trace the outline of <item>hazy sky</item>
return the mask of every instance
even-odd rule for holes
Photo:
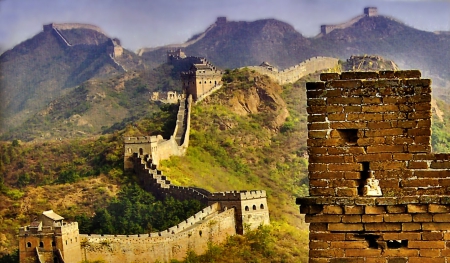
[[[365,6],[376,6],[380,14],[394,17],[415,28],[430,31],[443,30],[450,31],[450,0],[439,1],[435,0],[0,0],[0,49],[8,49],[12,47],[42,31],[42,25],[53,22],[58,23],[65,23],[72,22],[93,24],[99,26],[111,37],[118,37],[124,47],[134,51],[141,47],[150,47],[183,42],[195,34],[203,31],[220,16],[225,16],[232,21],[252,21],[264,18],[274,18],[289,23],[305,36],[313,36],[319,33],[320,25],[344,22],[362,13]]]

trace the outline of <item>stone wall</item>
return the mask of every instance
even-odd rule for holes
[[[276,69],[270,69],[264,66],[252,66],[246,67],[252,70],[254,70],[259,73],[269,76],[273,80],[277,82],[281,85],[289,83],[294,83],[299,79],[307,75],[315,72],[324,70],[336,67],[338,64],[338,59],[329,57],[322,57],[314,57],[304,61],[299,64],[289,68],[279,71]]]
[[[431,154],[431,80],[421,78],[420,71],[351,72],[321,74],[321,82],[307,83],[308,139],[310,197],[297,198],[301,213],[306,214],[305,221],[310,223],[310,262],[447,262],[450,258],[450,196],[448,192],[450,184],[450,154]],[[376,188],[381,192],[379,197],[372,196],[363,189]]]
[[[97,26],[88,24],[74,23],[66,23],[60,24],[52,23],[50,24],[42,26],[44,31],[49,31],[56,28],[56,29],[61,30],[80,29],[88,29],[96,31],[102,34],[107,35]]]
[[[92,261],[97,260],[105,260],[112,263],[135,262],[154,262],[158,260],[162,262],[168,262],[172,259],[181,260],[185,258],[187,252],[191,250],[199,254],[204,252],[207,248],[208,242],[219,243],[224,242],[228,236],[236,234],[235,227],[234,209],[228,209],[220,212],[220,208],[217,204],[201,212],[164,232],[147,234],[123,236],[105,235],[80,235],[83,243],[81,247],[83,259]]]
[[[161,135],[155,136],[129,137],[124,137],[124,169],[128,170],[134,168],[133,154],[137,153],[141,156],[148,155],[152,161],[153,164],[158,165],[160,161],[170,158],[172,156],[181,156],[185,154],[189,143],[190,115],[192,103],[192,96],[189,96],[186,100],[181,100],[177,116],[176,126],[172,135],[168,140],[164,139]]]

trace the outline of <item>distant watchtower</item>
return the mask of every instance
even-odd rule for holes
[[[36,262],[49,263],[59,262],[70,263],[77,263],[81,261],[80,244],[78,225],[76,222],[68,224],[63,222],[64,218],[50,210],[42,213],[37,220],[33,222],[28,226],[19,228],[19,253],[20,263]]]
[[[190,94],[193,96],[193,100],[196,101],[203,95],[210,91],[214,88],[222,84],[222,72],[219,70],[205,59],[201,59],[201,63],[193,64],[189,71],[181,73],[183,92],[186,94]]]
[[[226,24],[227,20],[227,18],[225,17],[218,17],[216,21],[216,25],[222,25]]]
[[[378,7],[368,7],[364,8],[364,14],[370,17],[376,16],[378,15],[377,8]]]

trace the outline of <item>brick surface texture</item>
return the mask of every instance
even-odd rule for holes
[[[374,262],[378,263],[417,262],[450,262],[450,154],[431,154],[431,80],[422,78],[419,70],[401,71],[323,73],[320,82],[307,83],[308,140],[310,196],[297,199],[301,213],[305,215],[305,221],[310,224],[310,262]],[[371,172],[378,181],[382,192],[382,196],[365,196],[363,189]]]

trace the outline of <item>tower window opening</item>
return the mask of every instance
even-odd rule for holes
[[[358,129],[337,129],[337,131],[341,139],[346,143],[350,143],[352,144],[357,143],[358,137]]]
[[[247,206],[245,206],[245,211],[249,211],[249,207]]]
[[[256,207],[256,205],[253,205],[252,209],[253,207],[253,211],[254,210],[258,209]]]
[[[39,247],[43,248],[44,247],[44,243],[42,241],[39,243]]]
[[[31,247],[31,242],[27,242],[27,246],[26,244],[27,247]]]
[[[362,171],[360,171],[360,176],[358,190],[358,195],[362,196],[364,191],[364,187],[367,179],[368,179],[370,175],[370,171],[369,162],[361,162],[362,166]]]

